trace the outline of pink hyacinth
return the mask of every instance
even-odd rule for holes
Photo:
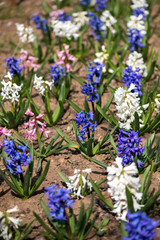
[[[66,71],[69,72],[69,71],[73,71],[73,69],[71,65],[72,62],[73,64],[76,60],[76,59],[73,55],[69,54],[69,46],[65,44],[63,44],[64,50],[62,51],[57,51],[58,59],[59,60],[55,63],[58,65],[64,65],[66,67]]]
[[[36,70],[38,69],[40,65],[35,63],[38,59],[38,58],[31,56],[29,56],[29,54],[26,50],[22,49],[21,48],[20,55],[21,53],[20,59],[24,62],[24,66],[29,67],[34,69],[34,71],[38,71]]]
[[[11,131],[7,129],[6,128],[5,126],[4,128],[0,128],[0,136],[4,135],[8,137],[11,136]],[[2,145],[0,141],[0,150],[1,148],[3,145],[3,143]]]
[[[58,6],[54,5],[52,7],[54,11],[50,12],[49,14],[50,18],[48,19],[49,21],[56,20],[57,20],[58,16],[59,15],[65,12],[61,9],[57,9],[57,7]]]
[[[24,124],[26,128],[31,128],[23,133],[25,133],[27,138],[30,139],[35,139],[36,137],[36,129],[37,127],[39,131],[43,132],[46,136],[48,139],[48,135],[50,132],[50,130],[45,130],[46,126],[46,122],[42,122],[38,120],[43,118],[43,114],[40,113],[38,116],[34,116],[36,115],[29,109],[28,109],[25,114],[29,116],[33,116],[34,117],[31,121],[30,119],[29,122],[25,123]]]

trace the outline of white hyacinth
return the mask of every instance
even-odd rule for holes
[[[90,192],[92,189],[92,185],[88,179],[87,181],[87,175],[91,173],[91,169],[90,168],[88,169],[83,170],[77,169],[75,169],[74,172],[75,175],[71,176],[68,177],[70,178],[68,178],[70,182],[65,183],[67,184],[67,188],[72,190],[72,194],[78,198],[83,198],[82,192],[85,187],[89,188]],[[83,173],[85,173],[85,176],[83,176]]]
[[[90,17],[87,17],[88,12],[87,11],[83,11],[81,12],[77,12],[72,14],[73,18],[73,21],[79,28],[85,25],[86,24],[88,24],[89,18]]]
[[[106,11],[103,11],[101,16],[100,19],[103,23],[104,21],[104,25],[102,27],[103,30],[106,30],[106,28],[109,28],[114,35],[116,32],[114,28],[113,27],[113,26],[117,21],[111,14],[108,10],[104,10]]]
[[[133,202],[133,206],[135,210],[136,211],[142,207],[138,202],[142,197],[142,193],[138,193],[139,187],[140,189],[139,179],[138,177],[134,177],[138,174],[138,172],[137,168],[134,162],[128,166],[124,167],[122,165],[122,158],[118,157],[115,160],[115,165],[117,166],[111,166],[107,167],[108,177],[107,176],[108,181],[108,185],[109,187],[108,191],[115,202],[113,212],[117,214],[117,219],[121,220],[126,221],[126,215],[128,211],[127,201],[126,190],[126,186],[132,195]]]
[[[132,0],[132,3],[131,8],[134,10],[138,8],[143,8],[143,7],[147,8],[148,7],[148,3],[147,5],[146,0]]]
[[[132,128],[131,125],[135,118],[135,113],[136,111],[139,117],[140,117],[142,113],[142,111],[140,105],[140,100],[139,96],[137,92],[132,92],[132,90],[136,89],[135,85],[133,84],[132,83],[128,89],[124,88],[126,87],[121,87],[116,90],[114,97],[115,97],[116,107],[118,111],[118,113],[117,115],[120,119],[120,128],[126,128],[124,129],[129,130]]]
[[[143,15],[135,16],[136,15],[131,15],[130,18],[129,22],[127,24],[128,29],[135,29],[140,31],[141,35],[145,35],[146,33],[145,26],[143,18]]]
[[[160,113],[160,94],[157,94],[155,101],[155,109],[157,113]]]
[[[79,28],[80,28],[79,26],[75,24],[70,21],[62,22],[63,21],[53,20],[52,19],[51,23],[53,30],[56,36],[61,37],[65,37],[69,40],[71,40],[73,37],[75,41],[80,35],[78,32],[79,32]]]
[[[16,212],[18,211],[18,207],[16,206],[12,209],[10,209],[5,212],[1,212],[0,210],[0,238],[1,236],[4,240],[8,240],[12,238],[12,231],[10,231],[12,227],[18,228],[22,221],[23,220],[14,217],[10,217],[9,214],[12,213]]]
[[[131,66],[134,72],[138,67],[140,70],[140,72],[142,72],[144,77],[148,76],[147,75],[147,69],[143,59],[142,54],[135,51],[131,53],[130,53],[128,57],[128,60],[126,62],[127,66]]]
[[[12,102],[17,101],[18,103],[20,96],[20,94],[19,94],[22,89],[23,84],[22,83],[19,87],[17,84],[13,83],[12,82],[12,77],[13,75],[8,72],[7,75],[3,76],[6,78],[9,78],[9,81],[7,82],[6,83],[3,79],[1,83],[3,86],[1,90],[2,101],[3,100],[8,100]]]
[[[24,24],[20,24],[16,23],[17,33],[20,38],[20,41],[24,43],[28,42],[31,43],[29,42],[34,42],[35,38],[36,38],[33,32],[33,30],[31,26],[27,27],[24,26]]]
[[[96,57],[96,59],[94,59],[94,62],[98,62],[98,63],[106,65],[108,58],[107,50],[106,49],[104,45],[102,47],[102,52],[95,53]],[[102,71],[105,72],[106,72],[106,67],[104,66]]]
[[[48,86],[50,90],[51,90],[54,84],[54,81],[48,82],[50,81],[44,81],[42,76],[38,77],[37,76],[36,74],[34,77],[34,88],[38,91],[39,91],[41,95],[44,95],[46,88],[47,90],[47,86]]]

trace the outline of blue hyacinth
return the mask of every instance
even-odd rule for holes
[[[85,135],[87,134],[89,139],[90,135],[90,131],[95,131],[97,126],[97,122],[93,123],[93,119],[94,115],[92,112],[84,113],[86,112],[82,111],[78,113],[77,113],[75,118],[77,127],[80,128],[78,136],[78,139],[83,142],[84,142],[85,138],[86,139]]]
[[[133,13],[131,14],[134,15],[138,17],[140,15],[142,15],[144,20],[146,19],[146,14],[145,13],[146,7],[145,6],[138,8],[134,9]]]
[[[5,59],[7,66],[7,67],[10,71],[11,74],[16,75],[20,75],[23,68],[24,67],[20,67],[20,62],[22,61],[18,58],[10,57],[11,58],[6,59],[8,58]]]
[[[100,81],[102,76],[102,72],[104,65],[105,64],[101,64],[97,62],[96,63],[94,62],[90,62],[88,68],[88,72],[90,73],[86,74],[86,76],[89,82],[93,85],[100,85]]]
[[[138,131],[136,132],[133,130],[129,132],[126,132],[122,129],[120,129],[119,132],[118,140],[118,144],[119,158],[120,156],[123,160],[122,161],[123,168],[124,167],[128,164],[129,165],[133,162],[134,162],[135,157],[137,157],[137,164],[140,169],[143,165],[143,163],[138,159],[140,154],[141,155],[142,155],[144,151],[145,148],[140,146],[142,137],[139,138],[138,135]]]
[[[22,151],[21,152],[20,154],[19,151],[17,151],[13,141],[11,140],[6,140],[5,138],[3,142],[4,152],[8,153],[7,154],[7,158],[5,158],[6,163],[6,167],[11,173],[12,174],[17,175],[25,172],[26,171],[22,170],[22,165],[25,166],[29,164],[31,159],[31,155],[27,156],[26,153],[27,148],[28,144],[25,146],[18,145],[17,148]]]
[[[67,218],[65,210],[67,208],[72,208],[72,204],[76,201],[70,199],[70,192],[72,191],[65,188],[58,188],[56,189],[57,184],[53,184],[53,185],[44,188],[45,190],[46,196],[47,196],[49,201],[48,204],[48,208],[50,208],[50,211],[49,216],[53,218],[54,220],[65,221],[67,220]]]
[[[47,20],[45,19],[39,18],[41,17],[37,14],[36,14],[32,16],[32,20],[34,21],[34,25],[35,24],[37,29],[41,29],[42,28],[45,33],[47,30]]]
[[[54,65],[50,67],[51,74],[50,72],[49,74],[52,78],[54,82],[55,85],[57,85],[61,82],[60,81],[61,78],[66,76],[66,73],[65,68],[64,68],[59,65],[54,64]]]
[[[96,0],[96,10],[99,12],[104,11],[107,6],[106,3],[109,1],[107,0]]]
[[[58,20],[63,22],[68,21],[70,21],[72,18],[72,16],[70,16],[64,12],[63,13],[58,15]]]
[[[128,34],[127,34],[131,48],[130,47],[130,51],[135,51],[137,47],[138,48],[142,48],[146,45],[142,43],[142,39],[144,38],[144,35],[141,35],[141,31],[140,31],[136,29],[133,28],[128,30]]]
[[[89,83],[85,84],[84,82],[83,87],[81,87],[82,91],[82,93],[88,96],[87,101],[96,102],[96,104],[99,100],[99,96],[97,92],[98,91],[94,86]]]
[[[86,9],[88,7],[91,2],[91,0],[80,0],[80,4],[82,4]]]
[[[101,21],[100,21],[99,17],[94,15],[94,13],[90,13],[92,12],[88,13],[89,18],[90,16],[89,22],[89,26],[90,24],[92,31],[93,29],[92,35],[95,36],[96,36],[96,40],[99,41],[101,41],[101,36],[105,37],[104,30],[102,27],[103,27],[104,23]]]
[[[131,84],[134,84],[136,88],[137,89],[132,90],[135,92],[138,92],[139,96],[142,96],[141,87],[142,76],[142,72],[139,72],[140,70],[138,67],[134,72],[131,66],[129,66],[125,68],[123,72],[123,78],[124,86],[127,86],[129,88]]]
[[[153,221],[152,218],[148,218],[146,214],[140,211],[138,212],[132,213],[128,212],[127,214],[127,218],[128,222],[125,222],[125,228],[128,233],[128,237],[123,237],[123,240],[151,240],[155,238],[156,236],[155,228],[157,227],[160,221]]]

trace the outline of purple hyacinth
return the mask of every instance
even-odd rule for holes
[[[133,213],[128,212],[127,214],[127,218],[128,222],[125,223],[125,228],[128,233],[128,237],[123,237],[123,240],[151,240],[155,238],[156,236],[155,228],[157,227],[160,221],[160,220],[156,221],[153,221],[152,218],[148,218],[146,214],[141,211]]]
[[[123,78],[124,86],[127,86],[129,88],[132,82],[135,86],[137,88],[132,91],[137,92],[138,92],[139,96],[142,96],[141,87],[141,83],[140,83],[142,80],[142,72],[139,72],[140,70],[138,67],[134,72],[131,66],[129,66],[125,68],[123,72]]]
[[[133,28],[128,30],[128,34],[127,34],[131,48],[130,47],[130,51],[135,51],[137,47],[138,48],[142,48],[146,45],[142,43],[142,39],[144,38],[144,35],[141,35],[141,31]]]
[[[129,132],[126,132],[122,129],[120,129],[119,132],[118,140],[118,144],[119,158],[120,156],[123,160],[122,161],[123,168],[124,167],[128,164],[129,165],[133,162],[134,162],[135,157],[137,157],[137,163],[139,168],[141,168],[143,165],[143,163],[138,159],[140,154],[141,155],[142,155],[144,151],[145,148],[140,146],[142,137],[139,138],[138,135],[138,131],[136,132],[133,130]]]
[[[22,165],[25,166],[29,164],[31,159],[31,155],[27,156],[26,153],[27,148],[28,144],[28,143],[24,146],[18,145],[17,148],[23,153],[19,153],[19,151],[16,151],[16,148],[13,141],[11,140],[7,140],[5,138],[3,142],[4,152],[8,153],[7,154],[7,158],[5,158],[6,164],[7,162],[6,167],[12,174],[16,175],[26,172],[22,170]]]
[[[93,29],[92,35],[95,36],[96,36],[96,40],[100,42],[101,41],[101,37],[105,37],[103,26],[105,24],[101,21],[100,21],[99,17],[94,15],[95,14],[91,12],[89,13],[88,14],[89,18],[90,16],[89,22],[89,26],[90,24],[92,31]]]
[[[78,136],[77,134],[79,140],[83,142],[84,142],[85,138],[86,139],[85,135],[87,134],[89,139],[90,135],[90,131],[95,131],[97,126],[97,122],[95,121],[93,124],[93,120],[94,114],[92,112],[84,113],[86,112],[82,111],[78,113],[77,113],[75,118],[77,127],[80,128],[79,132]]]
[[[43,188],[45,189],[45,193],[48,198],[48,208],[50,208],[50,212],[49,216],[53,218],[54,220],[65,221],[67,220],[67,218],[65,210],[67,208],[72,208],[72,204],[76,201],[70,199],[70,192],[72,191],[65,188],[58,188],[56,189],[57,184],[53,184],[53,185]]]
[[[57,85],[61,82],[60,81],[61,78],[66,76],[66,73],[65,68],[64,68],[59,65],[54,64],[54,65],[50,67],[51,74],[50,72],[49,74],[52,78],[54,82],[55,85]]]
[[[97,92],[98,91],[94,86],[89,83],[85,84],[84,82],[83,87],[81,87],[82,91],[82,93],[88,96],[87,101],[96,102],[96,104],[99,100],[99,96]]]
[[[90,73],[86,74],[86,76],[89,82],[93,85],[100,85],[100,81],[102,76],[102,72],[104,65],[105,64],[101,64],[97,62],[96,63],[94,62],[90,62],[88,68],[88,72]]]
[[[32,16],[32,19],[34,23],[35,24],[37,29],[41,29],[42,28],[45,33],[47,30],[47,22],[49,22],[45,19],[39,18],[41,17],[37,14],[36,14]]]
[[[5,59],[7,66],[7,67],[10,71],[11,74],[16,75],[20,75],[23,68],[24,67],[20,67],[20,62],[22,61],[18,58],[10,57],[11,58],[6,59],[8,58]]]
[[[72,18],[72,16],[70,16],[64,12],[58,15],[58,20],[63,22],[67,21],[70,21]]]
[[[96,0],[96,10],[99,12],[104,11],[107,6],[106,3],[109,1],[107,0]]]

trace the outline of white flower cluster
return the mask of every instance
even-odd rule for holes
[[[145,17],[146,16],[150,13],[146,10],[143,9],[148,7],[148,3],[147,5],[146,0],[132,0],[131,8],[134,10],[138,8],[144,10]]]
[[[63,22],[58,20],[52,20],[51,23],[51,25],[56,36],[61,37],[65,37],[69,40],[71,40],[73,37],[75,41],[80,35],[78,32],[80,27],[74,23],[70,22],[72,21],[67,21]]]
[[[108,191],[115,202],[113,212],[117,214],[117,219],[121,220],[126,221],[126,216],[128,209],[127,203],[126,188],[126,186],[132,195],[134,210],[136,211],[142,207],[138,202],[142,197],[142,193],[138,193],[139,187],[140,189],[139,179],[138,177],[134,177],[138,174],[138,172],[137,168],[134,162],[130,165],[123,168],[122,163],[122,158],[118,157],[115,160],[115,164],[118,166],[111,166],[107,167],[108,177],[107,176],[109,188]]]
[[[17,227],[21,224],[22,220],[14,217],[10,217],[9,214],[12,213],[13,213],[18,211],[18,207],[16,206],[12,209],[10,209],[5,212],[1,212],[0,210],[0,239],[2,236],[2,239],[7,240],[11,239],[12,237],[12,231],[10,231],[12,227],[19,228]]]
[[[160,94],[157,94],[155,101],[155,109],[157,113],[160,113]]]
[[[83,189],[88,187],[91,192],[92,190],[92,185],[89,180],[87,180],[87,175],[91,173],[91,169],[79,170],[81,169],[75,169],[74,172],[75,175],[71,176],[69,176],[69,180],[70,182],[65,183],[67,184],[67,188],[72,190],[72,194],[78,198],[83,198],[84,196],[82,195]],[[83,173],[87,174],[86,175],[86,176],[83,176]]]
[[[17,101],[18,103],[20,95],[19,93],[21,90],[23,85],[22,83],[19,87],[17,84],[13,83],[12,82],[12,74],[11,74],[8,72],[6,76],[3,77],[8,78],[10,79],[8,80],[10,81],[6,82],[3,80],[1,83],[3,86],[1,90],[2,101],[3,100],[11,100],[11,102]]]
[[[101,21],[104,22],[104,26],[103,24],[102,28],[105,32],[106,28],[109,28],[114,35],[116,32],[116,31],[113,27],[113,26],[117,21],[111,14],[108,10],[107,10],[103,11],[103,12],[100,18]]]
[[[140,117],[142,113],[142,111],[140,105],[140,100],[139,96],[137,92],[131,92],[136,88],[134,84],[131,84],[129,88],[127,89],[126,89],[123,87],[118,88],[115,93],[114,98],[115,96],[116,107],[118,111],[118,113],[117,115],[120,119],[120,128],[126,128],[124,129],[129,130],[132,128],[131,125],[135,118],[135,113],[136,111],[139,117]]]
[[[102,52],[95,53],[96,59],[94,59],[94,62],[97,62],[101,64],[104,63],[102,64],[106,65],[108,58],[107,50],[106,49],[104,45],[102,47]],[[103,72],[106,72],[106,68],[104,65],[103,70]]]
[[[89,20],[89,17],[87,17],[88,12],[87,11],[83,11],[81,12],[77,12],[72,14],[73,18],[73,22],[80,28],[86,24],[88,24]]]
[[[36,38],[34,34],[33,35],[33,31],[32,27],[28,26],[30,27],[24,27],[24,24],[20,24],[16,23],[17,33],[20,38],[20,41],[24,43],[28,42],[31,43],[29,42],[34,42],[35,38]]]
[[[144,20],[143,21],[143,16],[141,15],[137,16],[131,15],[130,18],[129,22],[127,24],[128,29],[135,29],[140,31],[141,35],[145,35],[146,34]]]
[[[41,80],[44,78],[40,76],[41,77],[37,77],[37,75],[35,75],[34,78],[34,85],[35,89],[39,91],[41,95],[44,95],[46,88],[47,90],[47,86],[48,86],[50,90],[51,90],[54,84],[54,81],[50,81],[52,82]]]
[[[144,77],[148,76],[147,75],[147,69],[143,59],[142,54],[135,51],[131,53],[130,53],[127,61],[126,62],[127,65],[132,67],[133,71],[135,71],[138,67],[140,70],[140,72],[142,72]]]

